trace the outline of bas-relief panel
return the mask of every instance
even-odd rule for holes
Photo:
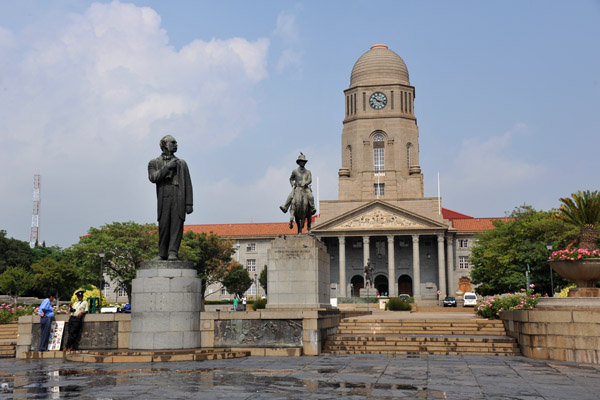
[[[79,342],[78,349],[85,350],[114,349],[118,347],[118,324],[112,321],[100,322],[86,322],[84,320],[82,333]],[[32,332],[32,339],[31,343],[33,348],[37,349],[40,339],[40,324],[34,324]],[[66,323],[62,340],[61,347],[63,349],[69,338],[68,327],[68,323]]]
[[[423,226],[414,221],[386,210],[379,209],[375,209],[349,220],[343,222],[334,226],[333,229],[351,229],[374,228],[406,228],[408,227],[415,228]]]
[[[302,346],[302,320],[219,320],[215,322],[215,336],[214,343],[215,347],[298,347]]]

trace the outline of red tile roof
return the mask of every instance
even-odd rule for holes
[[[184,225],[184,232],[191,231],[197,233],[209,233],[211,232],[219,236],[225,237],[258,236],[275,236],[284,234],[287,235],[298,233],[295,224],[293,229],[289,229],[288,223],[247,223],[243,224],[216,224],[194,225]]]
[[[465,214],[459,213],[455,211],[447,209],[442,207],[442,215],[444,219],[449,219],[468,218],[474,218]]]
[[[452,222],[453,227],[459,231],[485,231],[495,229],[493,222],[498,220],[505,221],[510,221],[512,218],[466,218],[462,219],[453,219]]]

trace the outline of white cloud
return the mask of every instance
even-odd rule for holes
[[[180,142],[180,152],[192,154],[192,149],[209,149],[225,145],[238,137],[257,120],[252,93],[257,84],[267,77],[267,58],[270,42],[266,37],[251,41],[242,38],[195,40],[177,51],[170,45],[167,33],[161,26],[161,17],[153,9],[115,2],[107,4],[94,3],[84,13],[71,15],[67,23],[49,30],[30,27],[26,35],[16,34],[0,27],[0,66],[5,65],[0,81],[0,154],[6,165],[12,166],[10,174],[0,174],[0,186],[9,194],[18,188],[20,195],[0,197],[0,207],[26,213],[12,218],[29,219],[32,175],[41,172],[43,185],[42,213],[57,215],[56,221],[42,216],[48,243],[64,242],[62,230],[68,229],[73,240],[89,227],[116,220],[153,220],[153,189],[147,180],[145,170],[148,160],[159,153],[158,141],[165,133],[172,133]],[[81,227],[65,226],[67,220],[75,220]]]
[[[451,169],[443,174],[450,177],[450,183],[455,189],[476,187],[480,190],[488,190],[492,188],[510,187],[532,181],[545,173],[545,168],[541,165],[529,162],[514,154],[514,150],[520,137],[530,134],[525,124],[517,124],[514,129],[499,136],[489,137],[485,140],[474,138],[464,140],[456,157],[451,164]]]
[[[278,15],[276,29],[275,27],[274,35],[281,37],[285,43],[293,44],[299,41],[299,33],[298,28],[296,22],[296,15],[290,12],[283,12]]]
[[[277,19],[277,25],[272,35],[283,42],[284,47],[276,63],[276,70],[280,73],[287,69],[293,69],[300,70],[302,65],[303,52],[297,49],[300,43],[300,33],[296,21],[296,17],[295,13],[289,12],[281,12]]]

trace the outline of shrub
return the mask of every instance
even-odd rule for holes
[[[84,285],[73,292],[71,299],[70,299],[72,304],[78,300],[76,293],[79,291],[84,291],[83,300],[86,301],[89,297],[93,297],[100,298],[100,307],[107,307],[108,303],[106,298],[95,285]]]
[[[255,300],[252,304],[252,308],[255,312],[258,309],[266,309],[267,299],[257,299],[259,300]]]
[[[410,311],[411,307],[409,303],[397,297],[391,297],[388,302],[387,305],[387,309],[391,311]]]
[[[6,304],[2,303],[4,304],[0,304],[0,324],[6,324],[10,323],[17,322],[20,316],[31,315],[36,315],[39,309],[39,306],[30,306],[18,305],[15,308],[13,304]],[[68,313],[68,305],[63,305],[59,307],[53,306],[55,315]]]
[[[533,309],[537,304],[539,300],[540,294],[533,294],[533,290],[529,290],[521,289],[521,292],[516,292],[512,294],[506,294],[501,296],[497,296],[484,300],[476,307],[476,311],[479,316],[490,319],[499,319],[500,312],[504,311],[529,309]]]

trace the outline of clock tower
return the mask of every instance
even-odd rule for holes
[[[408,70],[402,58],[382,44],[376,44],[358,59],[352,70],[349,88],[345,90],[345,116],[342,137],[342,167],[339,171],[339,201],[355,201],[416,199],[423,198],[423,178],[419,164],[418,126],[414,112],[415,88],[410,85]]]

